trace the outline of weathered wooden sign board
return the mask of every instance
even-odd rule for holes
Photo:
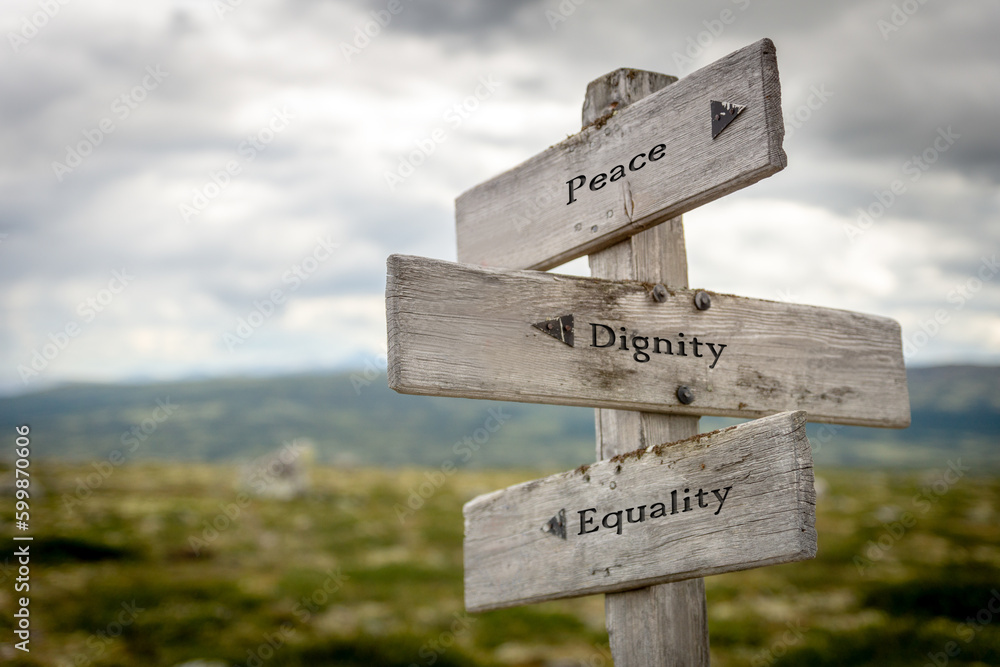
[[[506,271],[396,254],[388,259],[387,308],[390,386],[398,392],[689,414],[751,418],[788,410],[807,410],[811,421],[901,428],[909,423],[909,405],[899,324],[890,319],[838,310],[687,290],[654,291],[651,284],[574,277],[533,271]]]
[[[616,667],[709,665],[704,575],[813,557],[816,547],[812,462],[804,430],[805,420],[904,428],[910,420],[899,325],[887,318],[689,290],[681,213],[771,175],[786,166],[775,46],[766,38],[680,80],[657,73],[622,68],[588,85],[582,132],[460,196],[456,203],[459,264],[404,256],[389,257],[387,283],[389,385],[399,392],[596,407],[599,463],[477,498],[466,505],[466,608],[475,611],[605,591],[607,628]],[[644,446],[696,434],[700,415],[768,418],[654,448]],[[538,273],[587,253],[597,280]]]
[[[598,122],[518,166],[462,194],[456,201],[458,256],[460,262],[519,269],[547,269],[608,246],[644,229],[753,183],[782,169],[787,161],[781,146],[783,133],[777,65],[774,44],[766,38],[720,60]],[[721,122],[727,103],[730,109],[743,108],[722,133],[715,137],[711,124]]]
[[[655,446],[478,497],[465,505],[465,594],[467,610],[480,611],[587,594],[627,590],[677,580],[812,558],[816,553],[815,502],[812,461],[803,412],[787,412],[675,443]]]

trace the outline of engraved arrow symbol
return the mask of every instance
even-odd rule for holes
[[[714,139],[747,107],[744,105],[739,105],[727,102],[722,102],[711,100],[710,102],[712,123],[712,138]]]
[[[531,326],[572,347],[574,346],[574,323],[573,314],[561,316],[557,318],[536,323]]]
[[[543,525],[542,531],[561,538],[565,540],[567,538],[565,518],[565,509],[561,509],[556,515]]]

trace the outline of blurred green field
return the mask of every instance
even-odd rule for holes
[[[76,489],[96,469],[87,464],[33,462],[31,653],[13,649],[14,576],[10,546],[0,556],[0,662],[13,665],[171,666],[202,659],[199,665],[532,666],[611,665],[600,595],[466,617],[462,604],[462,504],[475,495],[539,476],[539,471],[459,471],[410,515],[398,516],[410,492],[427,479],[425,470],[313,467],[309,493],[292,501],[239,497],[236,466],[146,462],[123,465],[87,494]],[[1000,665],[1000,480],[965,472],[959,477],[945,467],[915,474],[817,470],[819,554],[816,560],[712,577],[707,582],[713,665]],[[2,474],[0,513],[5,545],[12,545],[13,502],[9,470]]]

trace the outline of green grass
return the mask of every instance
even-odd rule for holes
[[[11,432],[19,424],[45,425],[32,431],[33,455],[60,460],[97,460],[119,455],[130,462],[170,459],[176,461],[219,462],[250,459],[270,451],[279,443],[296,439],[311,441],[318,459],[327,463],[384,467],[415,466],[439,467],[446,460],[460,468],[572,468],[592,458],[594,449],[593,409],[399,394],[389,389],[385,374],[371,369],[367,374],[354,372],[258,378],[227,378],[131,385],[85,384],[64,386],[16,396],[0,397],[0,432]],[[809,426],[817,465],[914,469],[937,466],[942,461],[959,458],[968,465],[999,472],[995,435],[1000,431],[1000,366],[949,366],[907,369],[913,423],[907,429],[880,429],[813,424]],[[483,431],[491,412],[499,413],[504,423],[473,454],[463,440]],[[731,419],[704,417],[700,427],[709,431],[735,422]],[[11,461],[12,452],[0,450],[0,461]]]
[[[86,464],[37,462],[33,465],[31,607],[33,635],[30,655],[11,649],[14,573],[6,567],[0,575],[0,663],[15,665],[176,665],[199,658],[230,665],[475,666],[609,665],[602,598],[595,596],[465,616],[462,586],[462,504],[476,495],[540,476],[538,472],[462,471],[451,477],[417,510],[400,521],[395,510],[425,478],[425,471],[315,467],[308,496],[291,501],[255,498],[235,512],[237,468],[222,464],[132,463],[115,470],[91,495],[69,508],[63,499],[89,471]],[[951,650],[947,665],[1000,665],[1000,613],[988,612],[991,597],[1000,587],[1000,479],[965,475],[939,495],[927,492],[943,472],[894,474],[819,469],[821,490],[817,511],[819,554],[815,560],[707,578],[713,665],[928,665]],[[13,531],[13,498],[0,500],[0,520],[5,536]],[[991,621],[967,625],[985,610]],[[139,610],[117,625],[128,606]]]

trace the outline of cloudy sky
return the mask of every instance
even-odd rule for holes
[[[1,50],[0,393],[31,391],[66,381],[110,381],[292,372],[378,364],[385,347],[384,294],[385,257],[396,252],[455,259],[454,200],[460,193],[579,130],[581,101],[588,81],[623,65],[683,76],[765,36],[777,45],[789,167],[763,182],[685,215],[692,286],[892,316],[902,322],[909,364],[1000,363],[1000,148],[1000,51],[996,39],[1000,5],[992,1],[775,2],[731,0],[689,2],[382,0],[364,3],[257,0],[4,0]],[[415,172],[390,188],[385,175],[439,127],[445,138]],[[587,274],[580,259],[563,270]]]

